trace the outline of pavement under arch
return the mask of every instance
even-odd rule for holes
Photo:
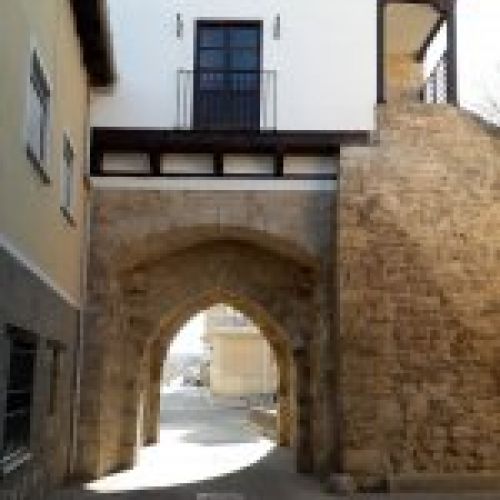
[[[332,497],[321,492],[320,484],[313,478],[296,473],[293,452],[287,448],[280,448],[249,426],[246,416],[247,410],[233,401],[211,398],[205,388],[168,387],[163,389],[160,440],[158,444],[141,450],[137,466],[130,470],[108,475],[101,479],[81,486],[56,492],[50,499],[57,500],[81,500],[94,499],[117,500],[148,499],[197,500],[198,494],[213,493],[240,495],[242,500],[273,500],[282,498],[292,500],[320,500]]]
[[[228,500],[333,500],[339,497],[326,493],[315,479],[295,472],[293,453],[288,449],[278,447],[249,426],[246,417],[246,410],[233,401],[211,398],[206,389],[176,386],[163,389],[162,396],[161,431],[159,444],[141,450],[137,466],[130,470],[109,475],[99,480],[80,486],[58,491],[51,496],[50,500]],[[480,494],[461,495],[401,494],[390,496],[391,500],[490,500],[499,499],[496,495]],[[349,497],[361,500],[381,500],[388,499],[390,495],[380,494],[360,494]]]

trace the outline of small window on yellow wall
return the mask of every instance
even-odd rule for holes
[[[50,90],[47,76],[42,67],[40,59],[36,51],[33,51],[31,56],[30,65],[30,77],[27,110],[26,139],[26,148],[28,157],[35,168],[39,173],[43,181],[49,183],[48,166],[48,151],[49,135],[50,113]]]
[[[63,214],[70,223],[74,225],[74,170],[75,156],[73,147],[69,136],[65,133],[63,136],[63,145],[62,152],[63,156],[62,161],[61,186],[61,210]]]

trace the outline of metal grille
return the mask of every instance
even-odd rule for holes
[[[31,422],[31,417],[33,390],[34,372],[36,356],[36,342],[30,333],[13,327],[8,327],[8,334],[10,342],[9,369],[6,399],[6,409],[4,417],[4,428],[2,458],[8,457],[19,450],[29,446]]]
[[[445,53],[438,62],[425,83],[422,94],[423,102],[430,104],[443,104],[447,103],[447,54]]]
[[[265,130],[272,130],[276,128],[277,111],[276,88],[276,71],[267,71],[179,70],[177,78],[177,125],[180,130],[207,130],[230,131]]]

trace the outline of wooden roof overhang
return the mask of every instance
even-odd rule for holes
[[[106,4],[104,0],[69,0],[72,8],[75,21],[75,28],[80,41],[82,52],[83,62],[87,70],[89,77],[89,81],[92,86],[103,87],[111,85],[114,80],[114,68],[109,27],[106,8]]]

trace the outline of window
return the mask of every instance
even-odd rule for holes
[[[63,139],[62,177],[61,178],[61,211],[70,223],[74,223],[73,215],[74,201],[74,166],[75,154],[70,140],[67,134],[64,134]]]
[[[47,170],[49,126],[49,115],[50,93],[49,84],[36,51],[33,51],[31,59],[29,90],[27,116],[27,153],[29,158],[41,176],[44,182],[49,182]]]
[[[234,129],[239,130],[258,129],[260,124],[261,90],[262,83],[261,50],[262,27],[260,22],[234,22],[198,21],[197,28],[196,66],[194,96],[194,118],[195,128],[204,129]]]
[[[32,403],[36,354],[36,341],[33,335],[29,332],[13,327],[8,327],[7,331],[9,346],[9,360],[4,420],[3,425],[3,443],[1,453],[1,462],[4,463],[21,452],[28,449],[30,442]]]

